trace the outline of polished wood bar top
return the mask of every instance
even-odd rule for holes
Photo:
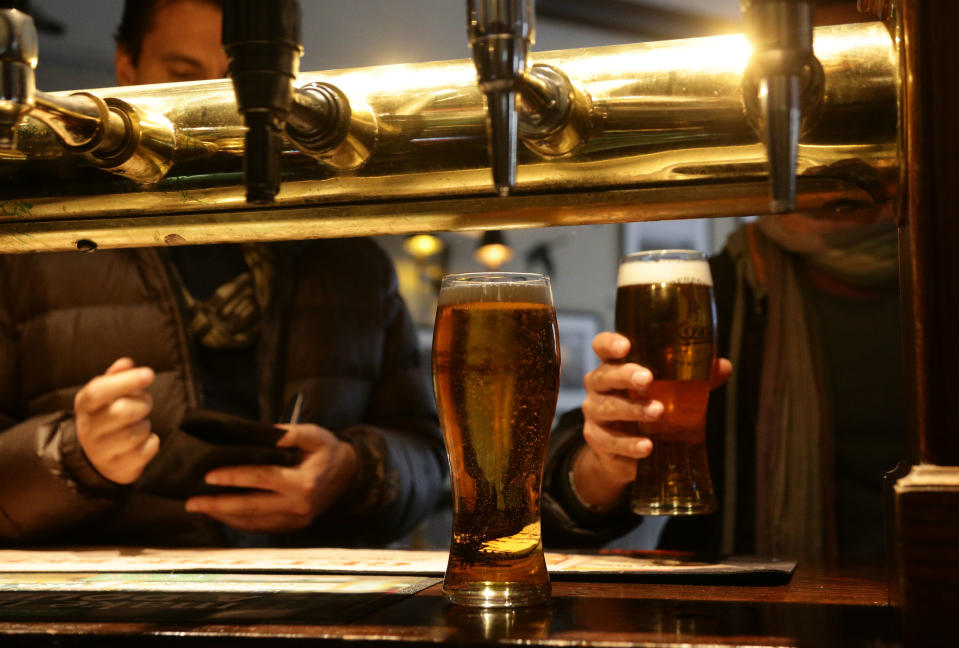
[[[799,569],[788,584],[756,585],[715,582],[711,584],[561,580],[554,580],[551,604],[541,608],[505,610],[470,609],[448,604],[437,584],[413,596],[397,596],[351,622],[312,624],[309,617],[281,623],[212,624],[111,622],[0,622],[0,646],[110,646],[203,645],[274,645],[278,639],[298,643],[303,641],[363,646],[380,644],[399,645],[434,644],[463,645],[624,646],[742,645],[761,646],[901,646],[899,610],[889,604],[887,583],[880,578],[844,573],[819,572]]]

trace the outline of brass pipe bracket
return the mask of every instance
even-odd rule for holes
[[[324,82],[313,82],[295,90],[292,109],[285,128],[287,135],[300,150],[313,157],[322,164],[336,171],[353,171],[362,167],[371,155],[377,142],[378,130],[377,120],[370,106],[362,102],[350,100],[339,88]]]
[[[119,146],[111,147],[95,146],[85,152],[86,157],[92,164],[110,172],[130,179],[142,185],[154,184],[163,178],[173,165],[177,148],[177,133],[171,122],[162,116],[149,113],[118,98],[106,98],[102,102],[110,114],[121,121],[124,126],[124,136]]]
[[[588,93],[574,83],[558,68],[545,64],[536,64],[523,76],[520,91],[521,111],[519,121],[519,136],[524,145],[530,150],[545,159],[559,159],[573,156],[587,142],[593,125],[592,112],[592,101]]]

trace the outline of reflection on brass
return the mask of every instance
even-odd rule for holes
[[[64,147],[72,152],[84,152],[98,150],[111,153],[121,146],[125,137],[126,125],[121,117],[111,112],[105,102],[95,95],[85,92],[78,92],[65,96],[55,96],[47,93],[36,92],[33,106],[26,114],[43,123],[54,132]]]
[[[0,251],[67,250],[84,238],[101,248],[361,235],[446,230],[475,230],[766,213],[766,152],[747,119],[743,101],[743,74],[751,53],[743,36],[731,36],[542,53],[530,58],[559,70],[592,101],[587,139],[563,157],[546,157],[521,148],[514,195],[498,200],[490,178],[483,103],[471,62],[466,60],[300,74],[296,85],[325,81],[339,89],[353,106],[368,106],[377,131],[365,164],[346,173],[324,166],[289,143],[283,153],[283,185],[273,208],[260,211],[246,206],[241,170],[244,131],[229,80],[94,90],[96,96],[121,100],[144,114],[163,116],[175,129],[176,145],[150,148],[170,156],[167,176],[149,187],[92,168],[81,158],[66,152],[48,128],[29,117],[20,124],[18,151],[0,158]],[[862,205],[896,198],[899,176],[897,148],[897,63],[892,40],[881,22],[818,28],[814,48],[823,69],[823,97],[820,115],[799,143],[797,209],[830,209],[838,205]]]
[[[260,210],[233,210],[104,218],[29,220],[32,205],[24,200],[0,203],[6,222],[0,225],[0,252],[79,249],[80,240],[88,248],[109,248],[345,237],[379,234],[408,234],[429,231],[459,231],[485,229],[508,229],[629,222],[639,220],[658,220],[757,214],[769,207],[764,180],[720,185],[697,185],[656,188],[593,191],[580,193],[417,201],[353,203]],[[847,205],[872,206],[873,197],[853,182],[813,178],[799,180],[797,209],[804,211],[841,212]],[[139,212],[135,201],[127,207],[132,212]],[[236,204],[243,206],[241,193]]]
[[[141,184],[153,183],[163,178],[172,166],[173,154],[177,144],[174,129],[168,120],[164,117],[143,112],[135,106],[116,98],[107,98],[105,102],[109,107],[112,114],[120,116],[124,120],[126,136],[118,150],[108,150],[97,149],[90,152],[87,157],[96,165]]]
[[[545,64],[536,64],[524,78],[525,91],[520,93],[523,109],[520,114],[519,129],[520,139],[528,149],[546,159],[569,157],[582,148],[588,140],[592,126],[592,101],[585,91],[571,82],[561,70]],[[542,82],[533,87],[535,81]]]
[[[327,83],[313,82],[297,89],[291,114],[287,121],[286,132],[298,150],[313,156],[320,162],[337,171],[353,171],[363,165],[371,155],[377,139],[377,125],[375,115],[367,104],[357,101],[352,102],[336,87]]]

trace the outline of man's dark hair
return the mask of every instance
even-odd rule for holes
[[[115,34],[115,41],[126,50],[134,64],[138,62],[143,40],[150,27],[153,16],[157,8],[164,3],[173,2],[177,0],[125,0],[122,18]],[[200,0],[214,5],[222,10],[222,0]]]

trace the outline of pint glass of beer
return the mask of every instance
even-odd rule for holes
[[[643,365],[652,372],[654,380],[645,397],[663,402],[664,412],[658,421],[640,424],[637,433],[650,438],[653,444],[651,455],[639,461],[630,504],[636,513],[648,515],[688,515],[712,512],[717,506],[708,466],[705,445],[705,424],[710,385],[710,374],[716,353],[715,312],[711,274],[705,257],[701,252],[685,250],[660,250],[631,254],[622,259],[619,268],[616,307],[616,330],[630,339],[631,349],[626,361]]]
[[[545,275],[513,273],[474,273],[445,276],[442,282],[434,331],[432,367],[435,395],[450,463],[453,500],[453,526],[449,560],[443,590],[452,603],[482,607],[510,607],[541,604],[550,598],[550,583],[543,554],[540,526],[540,492],[545,457],[558,395],[560,366],[558,333],[549,280]]]

